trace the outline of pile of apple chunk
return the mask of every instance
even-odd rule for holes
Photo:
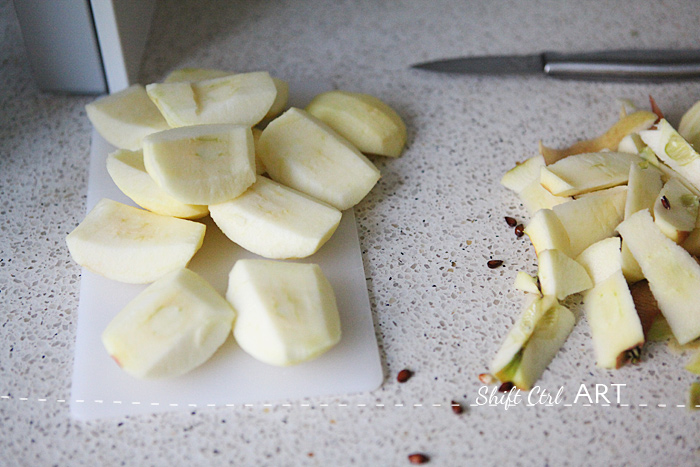
[[[232,333],[241,348],[259,361],[274,365],[292,365],[314,358],[334,346],[341,337],[340,321],[334,291],[318,264],[281,261],[310,257],[333,236],[343,212],[361,201],[381,177],[378,169],[364,154],[400,157],[406,142],[406,126],[397,113],[379,99],[365,94],[334,90],[317,95],[305,109],[287,108],[289,84],[264,72],[232,73],[216,70],[191,68],[174,71],[163,82],[131,87],[87,104],[86,113],[98,133],[118,149],[107,157],[107,171],[118,188],[143,209],[102,198],[65,240],[73,259],[81,266],[106,278],[127,283],[150,284],[116,315],[101,335],[105,348],[124,371],[139,378],[160,378],[181,375],[207,361]],[[204,242],[205,224],[197,221],[208,215],[229,239],[262,259],[238,260],[231,269],[225,298],[187,265]]]
[[[700,254],[700,156],[693,145],[700,143],[700,102],[683,115],[678,131],[658,112],[639,110],[629,113],[624,108],[620,120],[599,138],[579,142],[567,149],[553,150],[540,144],[540,153],[511,169],[501,179],[502,185],[516,193],[531,217],[524,230],[534,247],[538,262],[537,278],[521,271],[516,276],[515,287],[527,293],[523,312],[506,337],[490,366],[491,373],[500,381],[528,391],[554,357],[574,327],[576,317],[561,302],[572,294],[582,294],[583,311],[590,330],[596,367],[615,370],[629,361],[638,362],[645,340],[669,336],[688,348],[697,343],[700,336],[700,268],[697,259]],[[700,356],[698,352],[685,368],[700,374]]]

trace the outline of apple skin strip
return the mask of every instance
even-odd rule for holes
[[[571,155],[601,151],[605,149],[616,150],[621,140],[626,136],[650,128],[659,117],[654,113],[647,111],[637,111],[626,116],[619,120],[602,135],[596,138],[577,142],[565,149],[555,149],[544,146],[540,140],[539,150],[545,160],[546,166]]]

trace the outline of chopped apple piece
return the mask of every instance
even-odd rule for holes
[[[572,196],[621,185],[627,183],[631,164],[641,161],[638,156],[626,153],[608,151],[595,153],[584,153],[570,156],[555,163],[541,168],[541,185],[556,196]]]
[[[529,293],[539,295],[543,294],[541,292],[536,278],[523,271],[519,271],[516,276],[514,283],[514,287],[519,290]]]
[[[624,241],[621,241],[621,252],[622,264],[621,268],[624,276],[628,283],[629,284],[634,284],[644,279],[644,274],[637,262]]]
[[[550,297],[545,296],[534,300],[525,310],[518,321],[508,334],[491,365],[491,373],[503,382],[511,382],[518,388],[522,390],[529,390],[541,375],[559,350],[572,330],[575,323],[575,317],[567,308],[559,304]]]
[[[230,335],[235,317],[235,312],[229,303],[213,289],[211,285],[197,274],[187,269],[179,269],[163,277],[151,284],[126,305],[112,320],[102,334],[102,341],[106,350],[122,369],[132,376],[140,378],[162,378],[179,376],[188,372],[206,362]]]
[[[559,250],[549,249],[541,252],[538,256],[538,276],[541,290],[543,295],[550,295],[562,300],[570,295],[587,290],[593,286],[593,282],[584,268],[577,262]]]
[[[268,364],[282,366],[297,364],[317,357],[337,344],[341,336],[341,325],[333,289],[318,265],[267,260],[253,260],[243,259],[237,261],[230,272],[228,290],[226,296],[237,312],[238,316],[233,331],[236,340],[242,349],[255,358]]]
[[[353,206],[362,200],[380,178],[380,172],[369,159],[324,123],[300,109],[292,108],[274,120],[264,129],[259,142],[258,153],[270,177],[278,182],[314,197],[331,205],[342,211]]]
[[[594,282],[594,286],[583,294],[584,311],[590,327],[597,367],[613,369],[619,368],[629,360],[635,362],[639,357],[639,350],[644,342],[644,333],[632,296],[622,272],[621,241],[615,236],[595,243],[582,252],[577,259],[587,270]]]
[[[626,199],[624,216],[626,218],[640,210],[647,209],[651,210],[663,186],[662,175],[661,171],[647,161],[631,164],[629,169],[628,184],[628,191]]]
[[[586,248],[581,254],[576,257],[576,261],[585,268],[594,284],[600,283],[618,271],[622,269],[621,244],[621,239],[618,237],[610,237],[599,241]]]
[[[334,90],[317,95],[306,108],[307,112],[325,123],[358,148],[361,152],[391,157],[399,157],[404,149],[407,137],[406,125],[395,110],[376,97],[366,94],[338,90]]]
[[[78,226],[65,238],[72,257],[80,265],[89,270],[113,280],[129,283],[148,283],[156,280],[170,272],[185,267],[202,244],[205,232],[205,226],[197,222],[165,216],[153,213],[107,199],[101,199]]]
[[[662,233],[646,209],[635,213],[618,226],[618,230],[641,268],[661,311],[668,322],[678,342],[683,345],[700,336],[700,315],[697,311],[697,305],[700,301],[700,266],[689,253]]]
[[[267,72],[253,72],[228,75],[222,77],[193,82],[185,81],[149,84],[146,88],[148,95],[158,108],[170,126],[175,127],[204,124],[217,124],[226,123],[253,126],[264,118],[272,106],[276,98],[277,91],[274,81]]]
[[[640,132],[640,136],[643,140],[663,162],[673,170],[681,175],[697,189],[700,189],[700,155],[696,151],[665,119],[661,119],[657,125],[657,129],[649,130]]]
[[[538,256],[543,251],[553,249],[569,254],[570,248],[570,244],[569,237],[563,225],[552,209],[541,209],[535,213],[523,231],[530,239]]]
[[[533,181],[520,192],[518,196],[521,201],[530,214],[532,214],[541,209],[551,209],[556,205],[565,203],[574,199],[572,197],[556,196],[551,193],[541,185],[539,179]]]
[[[541,167],[545,167],[544,159],[540,154],[527,159],[506,172],[501,179],[500,183],[505,187],[517,193],[519,193],[534,181],[539,183]]]
[[[106,166],[110,176],[120,190],[137,204],[142,207],[158,214],[188,219],[197,219],[208,215],[208,208],[204,205],[194,205],[182,203],[171,196],[157,185],[151,176],[147,173],[143,160],[143,151],[118,150],[108,155]]]
[[[660,230],[668,237],[678,244],[683,243],[690,233],[695,227],[698,216],[698,211],[699,199],[692,192],[685,188],[683,184],[675,178],[671,178],[663,187],[659,194],[653,207],[654,219]]]
[[[121,91],[98,99],[86,105],[85,109],[88,117],[97,132],[108,142],[118,148],[133,150],[141,149],[143,136],[170,128],[158,109],[149,98],[144,87],[138,83]]]
[[[637,111],[619,120],[602,135],[595,139],[580,141],[568,148],[560,150],[549,148],[540,143],[540,152],[543,156],[547,165],[552,164],[555,162],[571,155],[592,152],[599,152],[606,149],[615,151],[623,138],[629,134],[638,133],[642,130],[650,128],[657,119],[656,114],[646,111]]]
[[[689,109],[685,112],[681,119],[678,127],[678,131],[681,136],[693,146],[696,150],[700,149],[700,101],[698,101]]]
[[[227,237],[247,250],[266,258],[283,259],[304,258],[316,252],[334,234],[342,215],[340,211],[309,196],[261,176],[246,192],[236,198],[220,204],[209,205],[211,217]]]
[[[252,132],[249,127],[226,124],[218,125],[198,125],[172,129],[150,135],[144,139],[144,164],[148,173],[164,191],[183,203],[205,205],[219,203],[232,199],[244,192],[256,179],[254,147]]]
[[[623,219],[627,190],[625,185],[587,194],[573,201],[554,206],[553,210],[561,222],[568,235],[570,242],[569,254],[573,257],[577,256],[586,248],[596,242],[613,235],[617,226]]]

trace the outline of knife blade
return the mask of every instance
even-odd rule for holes
[[[414,64],[412,68],[438,72],[479,75],[518,75],[537,74],[564,79],[594,80],[645,81],[655,81],[679,79],[700,79],[700,49],[683,49],[679,50],[665,49],[629,49],[574,53],[544,52],[536,54],[522,55],[478,56],[447,59]]]

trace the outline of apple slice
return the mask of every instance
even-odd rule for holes
[[[519,193],[534,181],[539,182],[541,168],[545,166],[543,155],[538,155],[529,158],[522,162],[516,164],[516,166],[506,172],[501,178],[500,183],[505,187],[517,193]]]
[[[689,253],[662,233],[646,209],[633,214],[616,228],[627,244],[632,254],[639,264],[662,313],[668,322],[678,342],[683,345],[700,336],[700,315],[697,311],[697,305],[700,301],[700,266]]]
[[[407,137],[406,125],[396,111],[379,99],[367,94],[337,90],[333,90],[315,96],[305,110],[328,125],[358,148],[361,152],[366,153],[391,157],[399,157],[404,149]]]
[[[138,83],[119,92],[99,98],[85,106],[87,116],[98,133],[107,141],[118,148],[133,150],[141,149],[143,136],[170,128],[158,109],[149,98],[144,87]]]
[[[292,108],[273,121],[264,129],[259,142],[258,153],[270,177],[278,182],[332,205],[341,211],[350,208],[362,200],[380,178],[380,172],[372,162],[347,141],[322,122],[304,111],[296,108]]]
[[[143,160],[143,151],[118,150],[108,155],[106,165],[109,175],[120,190],[137,204],[142,207],[158,214],[188,219],[197,219],[206,216],[209,212],[206,205],[197,205],[185,204],[177,200],[160,188],[146,171]]]
[[[163,190],[176,199],[187,204],[209,205],[230,200],[244,192],[256,180],[254,145],[251,128],[239,125],[221,124],[217,125],[198,125],[172,129],[150,135],[144,139],[144,162],[147,172]]]
[[[631,164],[629,168],[628,183],[628,191],[626,199],[624,216],[626,218],[640,210],[647,209],[651,210],[663,186],[662,173],[658,168],[646,161]]]
[[[542,295],[536,278],[527,273],[523,271],[519,271],[516,275],[514,283],[514,287],[519,290],[530,293],[538,295]]]
[[[137,378],[167,378],[185,374],[208,360],[230,335],[235,316],[233,308],[207,281],[188,269],[179,269],[163,277],[151,284],[124,307],[109,324],[101,336],[105,349],[124,371]]]
[[[563,252],[568,255],[570,250],[570,240],[565,228],[553,210],[549,209],[540,209],[534,213],[530,221],[524,229],[524,233],[528,236],[534,247],[537,255],[546,250],[553,249]]]
[[[627,153],[606,151],[608,152],[584,153],[570,156],[549,165],[541,168],[540,181],[543,187],[554,195],[561,196],[572,196],[621,185],[627,183],[631,164],[641,160],[637,155]]]
[[[317,357],[337,344],[341,336],[340,319],[333,290],[318,264],[297,263],[265,260],[241,259],[236,262],[230,273],[226,297],[236,310],[238,315],[233,332],[236,340],[242,349],[253,357],[265,363],[280,366],[294,365]]]
[[[536,179],[524,188],[517,196],[531,215],[541,209],[552,209],[554,206],[574,200],[572,197],[559,196],[555,196],[542,186],[539,179]]]
[[[277,91],[274,81],[266,71],[226,75],[222,77],[193,82],[185,81],[149,84],[146,88],[148,95],[158,108],[170,126],[175,127],[204,124],[215,124],[226,123],[253,126],[264,118],[272,106],[276,98]]]
[[[586,248],[596,242],[613,235],[617,226],[623,219],[627,190],[627,186],[619,186],[587,194],[573,201],[554,206],[553,210],[561,222],[568,235],[571,244],[569,252],[572,257],[576,257]]]
[[[235,74],[234,72],[229,72],[216,69],[198,68],[182,68],[172,72],[164,79],[164,83],[187,82],[194,82],[201,81],[229,76]],[[287,104],[289,96],[289,84],[285,81],[278,78],[272,77],[277,93],[274,101],[263,119],[269,119],[273,118],[281,113]]]
[[[700,351],[697,351],[691,358],[685,367],[685,369],[696,374],[700,375]]]
[[[506,337],[491,365],[490,372],[503,382],[511,382],[518,388],[522,390],[529,390],[539,378],[561,347],[572,330],[575,323],[575,317],[567,308],[559,304],[551,297],[546,296],[542,298],[537,298],[527,306],[524,312]]]
[[[259,140],[262,133],[262,129],[253,126],[252,130],[255,152],[255,163],[256,175],[261,175],[267,173],[263,163],[259,156],[258,152]]]
[[[157,214],[103,198],[95,206],[84,219],[65,239],[72,257],[80,265],[89,270],[113,280],[129,283],[147,283],[152,282],[170,272],[185,267],[202,244],[206,227],[201,223]]]
[[[700,155],[695,150],[665,119],[661,119],[657,124],[657,129],[649,130],[640,132],[640,137],[666,165],[681,175],[697,189],[700,189]]]
[[[227,237],[247,250],[266,258],[283,259],[304,258],[316,252],[334,233],[341,219],[342,213],[333,207],[304,194],[261,176],[246,192],[232,200],[222,203],[209,206],[212,219]]]
[[[695,227],[698,216],[698,211],[699,199],[676,178],[672,178],[664,185],[657,198],[653,207],[654,218],[655,222],[661,231],[668,237],[678,244],[683,243],[690,233]]]
[[[572,294],[584,291],[592,287],[593,283],[586,270],[577,262],[559,250],[549,249],[541,252],[538,256],[538,277],[542,294],[555,296],[557,299],[562,300]]]
[[[621,241],[618,237],[611,237],[593,244],[581,253],[576,259],[588,272],[595,285],[583,294],[584,313],[590,326],[597,367],[617,370],[629,360],[634,362],[638,359],[641,346],[644,342],[644,332],[632,295],[622,272]]]
[[[580,141],[567,148],[559,150],[546,147],[540,142],[540,152],[543,156],[547,165],[552,164],[555,162],[571,155],[592,152],[599,152],[606,149],[613,150],[617,148],[621,140],[629,134],[638,133],[651,127],[657,119],[657,115],[652,112],[644,111],[638,111],[624,117],[619,120],[602,135],[594,139]]]
[[[623,240],[621,243],[621,257],[622,263],[621,268],[624,276],[628,284],[634,284],[644,279],[644,274],[636,260]]]

